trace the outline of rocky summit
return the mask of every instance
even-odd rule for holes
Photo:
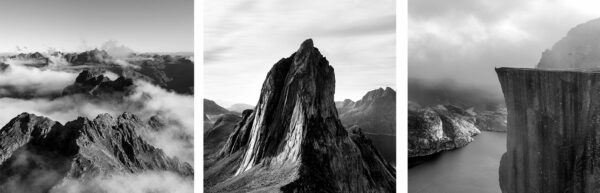
[[[383,159],[378,154],[370,142],[361,136],[361,132],[349,133],[340,122],[334,101],[335,83],[334,69],[309,39],[303,42],[299,49],[289,57],[281,59],[270,70],[263,84],[259,100],[253,112],[246,112],[215,159],[205,160],[205,192],[395,192],[395,170]]]
[[[193,168],[188,164],[166,156],[163,151],[148,144],[137,134],[146,125],[134,115],[125,113],[115,119],[107,114],[98,115],[95,119],[79,118],[64,125],[46,118],[27,113],[23,113],[14,118],[0,130],[0,192],[25,192],[40,193],[47,192],[67,178],[85,181],[95,177],[109,175],[115,173],[137,173],[147,171],[169,171],[189,178],[193,177]]]
[[[110,95],[118,93],[125,94],[129,92],[133,89],[133,80],[128,78],[120,77],[115,80],[111,80],[107,77],[103,75],[104,72],[100,70],[83,70],[77,77],[73,85],[67,86],[63,91],[63,95],[79,94],[85,94],[93,96]]]

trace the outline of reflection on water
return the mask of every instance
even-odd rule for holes
[[[500,193],[498,170],[501,156],[506,150],[506,133],[492,132],[481,131],[482,133],[474,139],[476,140],[464,147],[453,151],[443,152],[438,155],[429,157],[429,160],[422,162],[418,165],[408,169],[408,187],[410,193],[437,193],[441,192],[452,193]]]

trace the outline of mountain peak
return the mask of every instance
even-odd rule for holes
[[[214,189],[206,192],[226,191],[220,187],[243,187],[239,190],[260,190],[265,191],[277,189],[284,192],[367,192],[375,190],[375,192],[387,192],[395,190],[395,181],[394,172],[381,157],[376,157],[371,152],[377,151],[364,141],[355,141],[341,124],[334,101],[335,83],[334,69],[313,44],[312,40],[308,39],[302,43],[299,50],[290,57],[282,59],[271,68],[263,84],[260,97],[254,111],[246,111],[241,120],[237,125],[222,149],[218,166],[228,166],[228,168],[208,168],[205,178],[224,178],[215,176],[209,171],[219,171],[218,175],[227,175],[244,180],[222,181],[218,184],[206,183]],[[269,184],[269,187],[252,187],[252,184]],[[282,178],[272,178],[273,174],[286,176]],[[245,183],[251,181],[258,183]]]
[[[314,47],[313,40],[311,39],[307,39],[301,44],[299,49],[296,52],[294,58],[294,64],[297,65],[305,64],[306,65],[314,63],[318,63],[318,62],[322,57],[317,48]]]

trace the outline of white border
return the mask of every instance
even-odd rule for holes
[[[408,109],[407,105],[408,101],[407,95],[408,59],[408,41],[407,43],[408,38],[407,34],[408,28],[408,11],[407,7],[408,3],[407,1],[397,1],[396,6],[396,77],[397,93],[396,106],[397,104],[396,113],[396,161],[396,192],[408,192],[408,146],[407,140],[408,138],[408,121]]]
[[[201,115],[203,114],[203,74],[204,56],[203,41],[204,23],[203,19],[204,17],[203,4],[204,4],[202,0],[198,1],[194,0],[194,73],[194,144],[194,192],[196,193],[203,192],[203,180],[204,182],[203,172],[203,119]]]

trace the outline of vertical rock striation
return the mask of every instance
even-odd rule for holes
[[[598,192],[600,188],[600,130],[600,73],[591,71],[559,71],[528,69],[499,68],[496,69],[505,97],[508,113],[507,151],[502,157],[500,164],[500,185],[503,192],[517,193],[526,192],[530,193],[541,192],[545,193],[560,192]]]
[[[279,192],[393,192],[395,188],[395,175],[393,169],[378,154],[369,141],[364,139],[361,132],[354,132],[351,137],[339,120],[334,101],[335,83],[334,70],[309,39],[302,43],[298,51],[288,58],[282,59],[273,66],[264,82],[259,101],[254,110],[244,112],[242,119],[220,152],[221,158],[211,167],[205,170],[205,181],[208,188],[207,192]]]

